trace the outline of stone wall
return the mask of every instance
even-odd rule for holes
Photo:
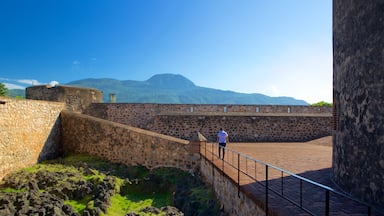
[[[203,157],[202,158],[200,164],[200,172],[203,178],[206,183],[211,185],[215,193],[221,204],[224,208],[224,211],[230,215],[236,216],[240,215],[245,216],[262,216],[266,215],[262,207],[259,207],[254,200],[247,196],[242,190],[238,191],[238,187],[236,182],[235,182],[224,173]]]
[[[94,89],[90,88],[77,87],[61,85],[52,86],[48,85],[41,85],[37,86],[33,86],[26,88],[26,99],[43,100],[49,101],[64,102],[66,105],[66,109],[72,111],[79,112],[83,112],[87,108],[89,104],[93,103],[102,102],[103,93],[99,90]]]
[[[0,97],[0,180],[9,173],[28,166],[36,164],[38,161],[53,158],[60,154],[60,148],[59,144],[60,138],[60,129],[59,114],[65,107],[64,103],[41,101],[18,99],[13,99]]]
[[[384,206],[384,36],[384,1],[380,0],[363,1],[357,0],[333,0],[333,10],[334,78],[335,131],[333,138],[333,174],[335,182],[345,191],[365,201]]]
[[[144,130],[108,121],[90,116],[72,112],[64,111],[61,114],[62,130],[62,143],[65,152],[83,153],[98,156],[112,162],[122,163],[126,165],[142,165],[148,168],[163,167],[176,167],[181,169],[190,171],[196,169],[200,158],[199,149],[195,147],[196,143]]]
[[[332,127],[332,108],[328,107],[294,106],[223,105],[153,104],[102,104],[96,103],[89,106],[85,113],[94,116],[116,122],[141,128],[184,139],[190,139],[193,133],[200,132],[211,141],[215,140],[217,132],[221,126],[230,134],[230,140],[238,142],[277,141],[306,141],[322,137],[331,135]]]

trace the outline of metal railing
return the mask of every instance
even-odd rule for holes
[[[200,154],[223,172],[237,172],[237,178],[232,176],[233,180],[237,182],[238,190],[238,196],[240,196],[240,188],[247,185],[257,189],[257,185],[261,185],[264,192],[264,209],[267,215],[269,214],[270,206],[278,206],[282,203],[273,203],[284,200],[296,207],[296,210],[303,211],[311,215],[338,215],[341,211],[345,214],[364,215],[384,215],[384,210],[376,208],[369,204],[356,199],[334,189],[303,177],[283,169],[267,163],[250,157],[225,147],[225,159],[218,159],[218,145],[214,143],[206,143],[200,147]],[[278,197],[279,201],[277,201],[276,196]]]

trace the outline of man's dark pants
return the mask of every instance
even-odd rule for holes
[[[226,143],[219,143],[219,150],[218,148],[219,152],[219,158],[221,158],[221,149],[223,153],[223,155],[222,159],[224,159],[225,151]]]

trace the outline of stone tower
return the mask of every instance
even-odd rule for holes
[[[82,112],[92,103],[101,103],[103,96],[103,92],[99,90],[91,88],[87,88],[71,86],[59,85],[52,86],[48,85],[40,85],[36,86],[33,86],[26,88],[26,98],[36,100],[43,100],[61,102],[65,102],[66,106],[66,109],[71,111],[78,112]]]
[[[384,0],[371,0],[367,1],[357,0],[333,0],[333,67],[334,75],[333,79],[334,109],[333,162],[333,177],[336,183],[346,192],[364,201],[379,205],[384,207]]]

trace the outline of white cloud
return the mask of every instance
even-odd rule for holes
[[[9,81],[11,79],[0,77],[0,81],[1,80]]]
[[[49,84],[49,85],[55,87],[53,86],[59,85],[59,82],[57,81],[51,81]]]
[[[10,83],[3,83],[7,89],[25,89],[25,87],[23,86]]]
[[[4,83],[8,89],[23,89],[27,87],[27,86],[34,85],[42,85],[44,84],[35,79],[12,79],[8,78],[0,77],[0,82],[2,81],[6,81],[2,83]]]
[[[263,94],[274,97],[279,96],[281,96],[280,92],[277,86],[275,85],[269,85],[271,86],[267,86],[267,87],[264,91],[263,93],[262,91]]]
[[[74,65],[79,65],[80,63],[80,61],[76,60],[75,60],[71,63]]]
[[[18,79],[20,80],[16,80],[16,82],[30,85],[41,85],[43,84],[38,81],[39,80],[31,79]]]

